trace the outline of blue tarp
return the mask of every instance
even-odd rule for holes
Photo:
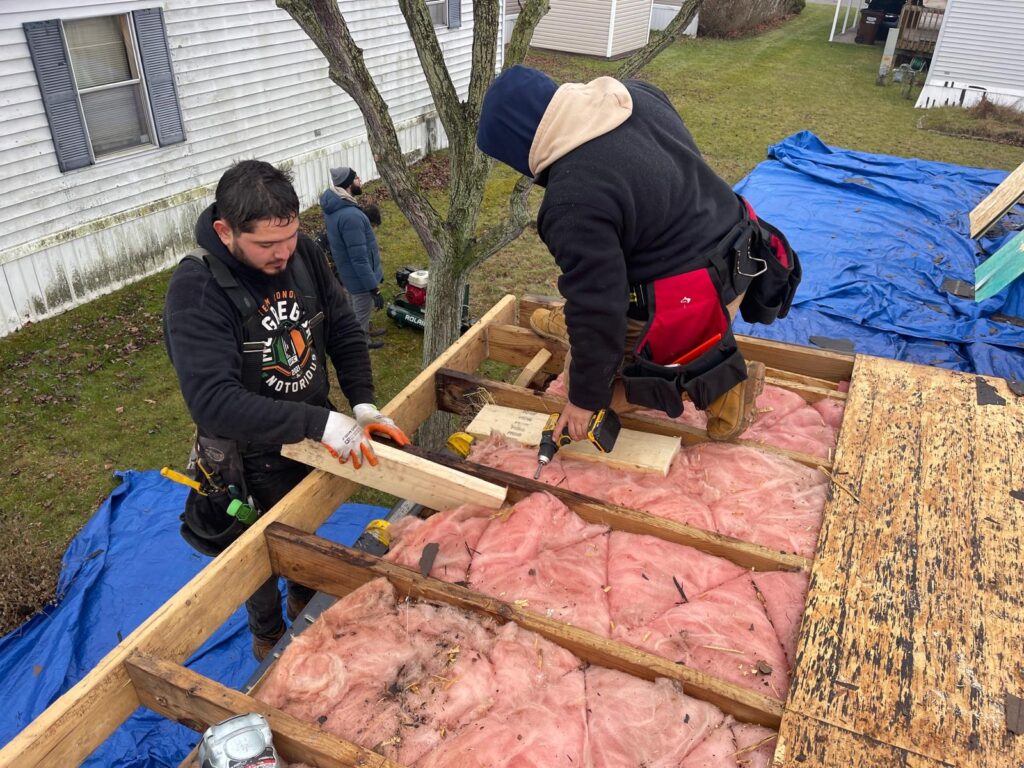
[[[123,480],[71,543],[65,555],[57,589],[59,603],[0,640],[0,699],[5,703],[0,718],[0,744],[6,744],[54,700],[87,674],[103,657],[211,560],[191,550],[178,535],[178,514],[183,507],[186,489],[161,477],[158,471],[117,473]],[[177,766],[196,742],[197,734],[145,709],[132,716],[84,765],[94,768],[160,768]],[[187,666],[230,687],[241,687],[257,667],[251,649],[244,608],[239,608],[191,658]],[[387,511],[377,507],[352,503],[339,508],[317,533],[343,544],[352,544],[369,521]]]
[[[1024,379],[1024,328],[991,320],[993,314],[1021,315],[1022,291],[1017,285],[982,303],[956,297],[941,289],[946,277],[974,285],[974,269],[985,256],[969,235],[969,212],[1006,177],[1006,172],[852,151],[825,145],[813,133],[800,132],[769,148],[769,157],[736,187],[763,217],[784,231],[803,262],[803,280],[789,317],[768,326],[737,322],[737,332],[807,345],[811,336],[850,340],[858,352],[1010,378]],[[986,254],[994,251],[1008,226],[1019,229],[1024,222],[1018,211],[996,228],[996,235],[981,242]]]

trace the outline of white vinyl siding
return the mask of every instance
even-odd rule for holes
[[[1024,98],[1024,66],[1021,55],[1021,44],[1024,39],[1024,0],[949,0],[931,64],[925,89],[918,106],[964,102],[964,93],[974,94],[965,103],[975,102],[983,91],[1005,103],[1013,103]],[[946,97],[941,96],[944,88],[948,93]]]
[[[646,45],[649,36],[652,6],[652,0],[617,0],[613,29],[611,53],[612,57],[621,56],[634,51]]]
[[[214,183],[233,160],[252,157],[292,165],[303,206],[313,204],[326,184],[329,164],[356,166],[365,180],[377,177],[358,107],[328,78],[326,61],[298,25],[271,0],[163,0],[164,19],[187,141],[145,150],[61,174],[22,26],[24,22],[112,15],[154,7],[154,0],[131,2],[37,0],[31,4],[0,3],[0,176],[5,193],[0,225],[0,336],[18,327],[27,319],[38,319],[170,264],[190,248],[195,214],[208,203]],[[341,0],[341,7],[399,129],[404,152],[418,152],[446,145],[416,54],[397,3],[374,0]],[[435,28],[458,90],[464,95],[471,75],[472,0],[448,0],[461,3],[461,28]]]
[[[532,45],[539,48],[605,57],[607,53],[613,0],[550,0],[550,10],[539,22],[532,38]],[[620,4],[625,0],[617,0]]]

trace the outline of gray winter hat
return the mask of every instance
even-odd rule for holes
[[[336,187],[344,189],[351,185],[357,175],[354,169],[344,166],[330,169],[332,184]]]

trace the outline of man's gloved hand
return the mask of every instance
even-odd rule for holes
[[[373,466],[377,466],[377,460],[371,445],[368,432],[364,429],[356,419],[332,410],[329,415],[321,442],[338,461],[344,464],[350,457],[354,468],[359,469],[364,459]]]
[[[354,405],[353,412],[358,423],[365,431],[368,436],[375,434],[383,434],[400,446],[408,445],[410,441],[403,431],[397,427],[394,421],[380,413],[375,405],[366,403]]]
[[[379,290],[373,291],[372,296],[375,310],[380,310],[384,308],[384,300],[382,295]]]

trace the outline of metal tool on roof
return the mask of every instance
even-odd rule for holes
[[[280,759],[273,744],[271,729],[265,718],[257,713],[250,713],[232,717],[207,729],[203,736],[198,749],[198,756],[201,768],[282,768],[284,764]]]

